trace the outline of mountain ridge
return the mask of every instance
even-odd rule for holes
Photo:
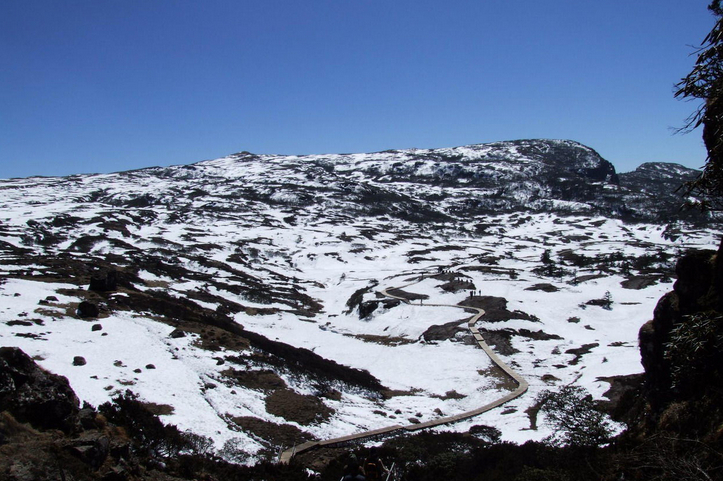
[[[677,165],[661,163],[646,163],[632,173],[618,174],[613,164],[601,157],[594,149],[572,140],[533,139],[476,144],[451,148],[390,150],[372,153],[289,156],[258,155],[246,153],[233,154],[224,158],[192,164],[201,168],[226,166],[232,173],[236,170],[228,162],[257,160],[278,164],[300,162],[301,166],[310,169],[309,175],[318,175],[327,185],[345,175],[347,182],[370,183],[381,189],[391,184],[421,184],[448,190],[431,196],[425,193],[416,199],[412,189],[401,189],[411,198],[423,202],[444,200],[445,196],[453,199],[457,188],[462,199],[436,211],[436,215],[465,215],[486,212],[534,210],[556,210],[568,212],[603,212],[623,218],[643,220],[672,218],[711,219],[695,211],[681,212],[679,208],[686,200],[671,189],[695,178],[700,172]],[[661,175],[669,180],[661,185]]]
[[[716,221],[714,214],[679,208],[690,201],[674,191],[682,184],[695,178],[699,172],[676,164],[646,163],[629,173],[618,173],[613,165],[591,148],[570,140],[533,139],[489,143],[439,149],[412,149],[353,154],[283,155],[240,153],[187,165],[148,168],[111,174],[78,175],[59,178],[27,178],[2,183],[53,182],[60,183],[64,180],[86,184],[102,184],[113,179],[123,179],[125,187],[119,192],[105,192],[101,186],[91,194],[95,200],[119,206],[139,207],[164,202],[194,204],[204,201],[234,209],[233,198],[251,202],[268,202],[296,207],[321,210],[343,206],[346,211],[369,215],[390,215],[419,221],[462,218],[482,214],[529,211],[577,214],[603,214],[629,220],[661,221],[679,219],[701,222]],[[187,181],[183,191],[174,188],[173,181]]]

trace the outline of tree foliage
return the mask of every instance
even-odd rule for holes
[[[689,118],[683,130],[692,130],[703,125],[703,138],[708,154],[703,173],[695,180],[685,184],[684,188],[685,194],[693,196],[701,207],[712,210],[723,210],[723,8],[720,0],[714,0],[708,7],[716,17],[716,23],[704,39],[697,51],[698,57],[692,71],[676,85],[675,97],[688,100],[697,99],[702,100],[701,104]]]
[[[705,388],[707,381],[714,381],[720,377],[723,366],[723,316],[714,312],[703,312],[687,316],[671,330],[670,340],[666,345],[665,357],[670,363],[671,374],[674,388],[682,392]]]
[[[544,417],[544,422],[553,429],[553,434],[546,438],[545,442],[553,446],[566,446],[589,447],[599,446],[608,442],[613,434],[613,424],[605,414],[597,410],[591,395],[584,388],[577,386],[565,386],[557,392],[549,391],[544,391],[538,395],[537,402]]]

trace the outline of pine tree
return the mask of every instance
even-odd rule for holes
[[[675,97],[682,99],[699,99],[703,101],[698,109],[689,117],[683,130],[690,131],[703,125],[703,138],[708,154],[703,173],[696,179],[684,185],[684,193],[695,197],[702,208],[713,210],[723,210],[723,7],[720,0],[713,0],[708,8],[716,17],[716,23],[704,39],[697,53],[698,55],[694,69],[676,85]]]

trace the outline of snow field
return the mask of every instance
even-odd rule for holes
[[[79,298],[57,292],[77,286],[8,278],[0,287],[0,344],[21,347],[50,371],[66,376],[82,400],[98,405],[129,388],[145,401],[173,406],[173,413],[162,418],[182,429],[211,437],[219,448],[229,438],[241,438],[245,450],[255,454],[263,446],[249,434],[234,429],[226,421],[227,416],[251,416],[277,423],[290,423],[322,440],[395,424],[408,424],[413,417],[422,422],[475,409],[508,393],[503,379],[494,375],[489,359],[479,347],[449,340],[432,343],[420,342],[420,336],[431,326],[457,321],[463,329],[470,314],[452,307],[436,307],[429,304],[455,304],[465,299],[469,292],[447,293],[438,288],[444,281],[428,277],[404,290],[429,295],[429,299],[386,309],[380,306],[368,319],[360,319],[357,311],[348,312],[347,301],[359,288],[371,287],[362,300],[375,300],[380,290],[414,282],[423,273],[436,273],[441,268],[466,275],[481,295],[505,297],[509,311],[520,310],[540,320],[479,321],[479,329],[542,332],[562,339],[537,340],[515,335],[509,340],[516,353],[500,356],[530,383],[529,391],[521,398],[471,420],[436,429],[463,431],[478,423],[500,428],[505,440],[521,442],[550,434],[542,423],[533,431],[526,412],[539,392],[572,383],[584,386],[599,400],[610,385],[599,378],[641,372],[636,332],[651,316],[656,302],[673,284],[660,281],[639,291],[622,288],[623,277],[615,274],[574,284],[573,277],[597,273],[589,269],[574,270],[560,278],[541,277],[533,272],[547,249],[555,260],[565,248],[589,256],[618,252],[635,257],[661,249],[674,255],[690,247],[716,248],[716,232],[692,231],[676,242],[666,239],[663,226],[633,225],[600,218],[508,214],[475,219],[475,223],[489,223],[488,235],[472,234],[473,226],[451,225],[432,232],[401,222],[361,218],[338,224],[300,220],[296,227],[282,223],[288,212],[268,207],[250,223],[240,220],[186,224],[150,223],[131,231],[139,239],[125,239],[141,248],[155,248],[154,236],[173,244],[185,268],[227,279],[231,276],[182,257],[199,243],[219,246],[208,253],[208,258],[228,264],[273,286],[286,286],[292,278],[324,307],[314,318],[293,315],[283,303],[261,304],[196,281],[180,281],[141,270],[139,276],[153,287],[138,285],[139,289],[162,289],[177,297],[189,291],[205,291],[252,307],[279,308],[278,314],[253,316],[240,312],[234,319],[248,329],[357,369],[365,369],[398,394],[385,400],[365,397],[364,393],[343,391],[341,401],[323,400],[337,412],[327,422],[302,427],[267,413],[264,393],[225,384],[217,358],[237,353],[203,351],[192,337],[169,339],[172,327],[138,313],[117,312],[104,319],[81,321],[66,312]],[[38,213],[21,206],[3,216],[7,242],[18,246],[17,235]],[[313,387],[281,374],[289,387],[302,394],[313,394]],[[610,291],[612,311],[584,303],[602,297]],[[58,196],[46,215],[61,213],[71,205]],[[549,283],[560,289],[553,293],[526,290],[538,283]],[[18,326],[7,322],[41,317],[44,325]],[[3,271],[36,271],[31,265],[3,265]],[[247,264],[230,263],[228,256],[239,251],[247,256]],[[94,253],[116,252],[111,244],[96,244]],[[502,269],[501,274],[464,269],[471,266]],[[103,213],[89,209],[73,213],[88,219]],[[53,294],[59,300],[42,307],[37,302]],[[576,355],[565,351],[588,346],[575,365]],[[73,356],[84,356],[87,365],[73,366]],[[458,399],[445,397],[452,390],[465,397]],[[196,301],[200,305],[215,310],[213,302]],[[101,331],[90,331],[94,323],[103,324]],[[103,230],[90,228],[85,234],[101,234]],[[374,342],[361,336],[388,337]],[[413,256],[411,251],[430,251]],[[107,238],[124,239],[116,233]],[[17,336],[31,333],[38,338]],[[503,272],[512,268],[516,276]],[[565,239],[577,235],[583,240]]]

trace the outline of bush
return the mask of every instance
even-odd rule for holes
[[[542,469],[525,466],[520,474],[514,479],[521,481],[568,481],[571,479],[567,474],[556,469]]]
[[[388,467],[394,461],[402,474],[401,479],[420,481],[468,481],[473,480],[496,481],[525,481],[530,480],[561,481],[601,479],[600,473],[606,470],[609,459],[602,456],[606,450],[575,447],[559,448],[531,441],[521,445],[502,442],[490,443],[479,439],[474,435],[454,433],[431,433],[423,432],[407,437],[390,439],[381,447],[380,454]],[[335,469],[322,470],[321,481],[338,481],[344,461],[340,458],[335,463]],[[479,425],[475,431],[494,431]]]
[[[124,394],[117,396],[110,402],[105,403],[99,406],[99,410],[109,421],[126,429],[132,438],[136,452],[151,458],[166,458],[178,456],[182,452],[190,452],[196,454],[208,454],[212,448],[213,444],[210,438],[190,433],[181,432],[175,425],[166,425],[138,400],[138,396],[127,389]]]
[[[501,431],[493,426],[481,425],[474,425],[469,429],[469,433],[482,441],[489,443],[496,443],[500,442],[501,438]]]
[[[243,441],[241,438],[236,437],[229,439],[225,442],[223,448],[219,451],[219,456],[226,461],[235,464],[244,464],[248,463],[250,459],[250,455],[243,450]]]
[[[587,447],[599,446],[607,443],[613,435],[613,425],[608,416],[597,410],[591,395],[584,388],[577,386],[565,386],[559,392],[544,391],[538,395],[536,400],[544,417],[544,422],[553,429],[553,433],[543,441],[547,444],[558,447],[566,446]]]

